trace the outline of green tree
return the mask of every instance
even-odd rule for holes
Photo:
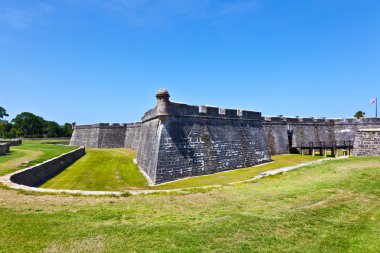
[[[71,136],[73,131],[72,128],[72,124],[68,123],[66,123],[62,126],[61,127],[61,137],[69,137]]]
[[[7,114],[5,109],[4,108],[0,106],[0,119],[5,118],[3,117],[7,117],[10,115]]]
[[[7,121],[0,121],[0,138],[8,138],[9,133],[12,127],[12,124]]]
[[[8,131],[10,132],[5,134],[6,138],[12,138],[21,137],[23,136],[23,132],[20,130],[18,130],[13,127],[12,127],[10,131]]]
[[[60,137],[62,134],[61,127],[57,122],[51,121],[44,121],[43,124],[44,126],[43,131],[44,137],[52,138],[53,137]]]
[[[17,115],[12,121],[14,123],[13,127],[15,130],[14,132],[24,137],[42,137],[43,133],[44,122],[45,120],[41,117],[37,116],[32,113],[28,112],[24,112],[22,113]]]
[[[356,117],[358,119],[365,117],[365,112],[361,111],[357,111],[354,115],[354,117]]]

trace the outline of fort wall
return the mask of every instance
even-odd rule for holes
[[[141,128],[140,133],[139,145],[136,154],[136,160],[138,165],[140,169],[144,172],[151,184],[154,184],[155,182],[157,167],[160,140],[162,128],[160,122],[158,118],[151,119],[143,123]]]
[[[354,145],[353,156],[380,156],[380,128],[375,128],[377,129],[361,129],[357,131]]]
[[[139,167],[152,183],[161,183],[181,178],[212,173],[256,165],[271,160],[270,155],[290,153],[292,146],[294,151],[298,151],[293,147],[308,146],[311,142],[315,146],[321,145],[332,146],[346,142],[354,143],[357,129],[380,128],[380,118],[344,119],[286,117],[262,117],[260,112],[243,110],[230,109],[208,106],[197,106],[169,101],[170,94],[165,90],[161,90],[156,94],[157,102],[156,107],[146,112],[140,122],[123,124],[106,124],[102,123],[93,125],[75,126],[70,144],[95,148],[114,148],[123,147],[136,150],[136,160]]]
[[[289,153],[289,142],[294,147],[304,145],[309,145],[310,141],[315,145],[319,145],[322,141],[328,146],[337,143],[349,142],[353,143],[355,139],[355,134],[358,129],[375,128],[380,127],[380,118],[364,118],[358,119],[354,118],[346,119],[309,118],[274,117],[263,117],[262,120],[269,145],[271,154],[280,154]]]
[[[74,126],[73,133],[70,141],[70,145],[77,146],[81,146],[95,148],[120,148],[125,147],[132,148],[137,145],[138,141],[134,139],[139,137],[137,136],[131,138],[130,131],[126,132],[131,128],[127,127],[133,124],[123,124],[121,125],[116,123],[112,124],[104,123],[98,123],[100,124],[86,125]],[[128,138],[135,142],[134,146],[126,141],[127,132],[128,134]]]
[[[138,123],[134,123],[124,124],[125,128],[125,141],[123,146],[126,148],[132,149],[134,150],[138,150],[139,146],[140,137],[141,129],[141,122],[136,122]]]
[[[163,123],[161,133],[155,182],[160,183],[186,177],[209,174],[239,168],[248,167],[270,161],[270,157],[269,150],[262,126],[260,121],[236,120],[220,117],[211,118],[205,117],[194,118],[190,117],[173,117]]]
[[[111,125],[106,124],[102,125],[99,129],[98,146],[100,148],[119,148],[124,146],[125,141],[125,137],[126,131],[125,126],[118,124],[115,123]]]
[[[157,107],[147,112],[143,118],[140,139],[140,144],[137,154],[137,164],[148,176],[153,183],[161,183],[181,178],[212,173],[251,166],[270,161],[269,149],[261,122],[261,113],[252,111],[226,109],[208,106],[195,106],[167,101],[168,104],[164,106],[166,112],[160,111]]]
[[[92,125],[82,125],[78,126],[74,125],[73,127],[73,131],[70,143],[71,146],[81,146],[95,148],[99,148],[99,141],[100,125],[102,124],[96,124]]]
[[[37,187],[41,185],[61,172],[68,167],[85,154],[85,149],[82,147],[70,152],[54,158],[21,171],[15,172],[12,176],[11,174],[10,180],[15,183],[33,187]]]
[[[11,147],[12,146],[18,146],[22,144],[22,140],[20,139],[0,139],[0,143],[9,143]]]
[[[10,145],[11,147],[10,143],[6,142],[4,143],[0,143],[0,155],[4,155],[10,152]]]

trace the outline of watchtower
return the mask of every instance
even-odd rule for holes
[[[169,92],[165,89],[161,88],[162,89],[159,89],[156,95],[157,101],[157,116],[161,121],[165,121],[169,116],[170,106],[170,102],[169,100],[170,96]]]

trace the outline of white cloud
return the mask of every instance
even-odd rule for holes
[[[13,27],[18,28],[28,28],[34,24],[45,23],[46,21],[46,15],[51,14],[54,10],[53,6],[48,4],[40,3],[35,4],[31,6],[29,5],[23,5],[12,3],[13,2],[8,3],[0,2],[0,22],[3,22]]]

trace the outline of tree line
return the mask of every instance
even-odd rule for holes
[[[26,138],[43,138],[66,137],[70,137],[72,133],[72,127],[70,123],[66,123],[63,125],[59,125],[58,122],[45,120],[44,118],[29,112],[23,112],[19,114],[9,122],[3,118],[9,116],[4,108],[0,106],[0,138],[17,138],[21,137]]]

